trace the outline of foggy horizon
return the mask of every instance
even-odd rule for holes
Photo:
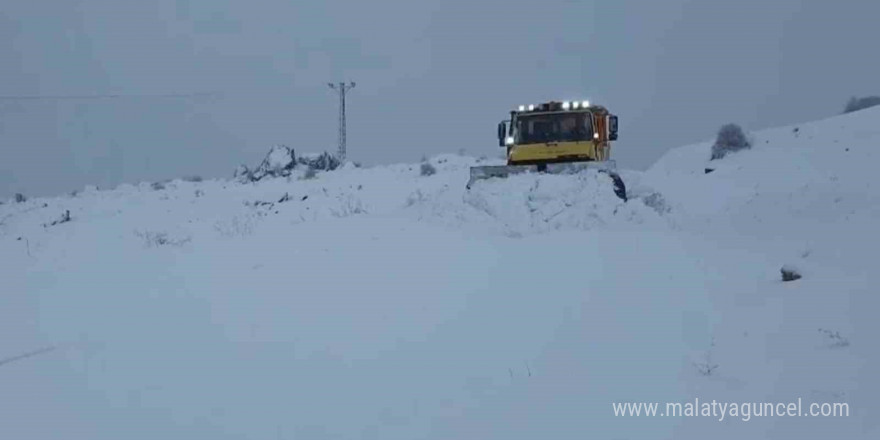
[[[711,139],[720,125],[736,122],[749,131],[839,115],[850,96],[880,95],[880,60],[870,57],[880,32],[873,23],[880,14],[880,4],[871,2],[761,1],[716,2],[675,0],[654,3],[553,0],[545,3],[455,0],[439,3],[394,0],[366,4],[349,0],[302,4],[273,0],[247,4],[229,1],[188,0],[140,2],[84,1],[13,2],[0,8],[0,89],[0,197],[58,195],[93,185],[103,188],[195,175],[210,178],[229,178],[238,164],[257,165],[272,145],[287,144],[301,154],[337,150],[337,98],[327,82],[356,81],[358,86],[348,94],[348,159],[370,165],[418,161],[421,157],[463,151],[472,156],[498,156],[495,125],[519,104],[582,98],[604,106],[620,117],[620,138],[611,149],[621,168],[645,169],[670,148]],[[113,99],[36,99],[32,97],[122,95]],[[217,93],[209,97],[151,95]]]

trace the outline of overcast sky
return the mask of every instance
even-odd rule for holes
[[[196,99],[140,98],[93,100],[0,100],[0,196],[59,194],[93,184],[104,187],[190,175],[228,178],[238,163],[257,164],[272,144],[287,144],[301,152],[336,151],[337,103],[327,81],[356,80],[348,101],[349,159],[371,164],[416,161],[425,155],[464,150],[473,155],[497,155],[495,126],[517,104],[581,97],[605,105],[620,116],[620,138],[612,152],[620,166],[643,169],[672,147],[710,138],[722,123],[736,122],[752,130],[838,114],[850,95],[880,94],[879,2],[872,0],[656,0],[579,1],[459,0],[310,0],[0,0],[0,96],[21,96],[222,92],[218,97]]]

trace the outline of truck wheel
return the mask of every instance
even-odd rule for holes
[[[625,202],[628,200],[626,191],[626,187],[622,179],[618,174],[614,172],[606,171],[606,174],[608,174],[612,181],[614,186],[614,191],[616,196]]]

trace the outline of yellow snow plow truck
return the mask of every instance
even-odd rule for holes
[[[499,146],[506,148],[507,165],[479,166],[470,168],[470,178],[467,185],[468,190],[479,180],[497,177],[501,178],[524,172],[539,172],[557,174],[572,174],[588,169],[595,169],[607,174],[613,180],[616,195],[626,201],[626,191],[623,181],[616,172],[616,163],[610,159],[610,145],[618,136],[618,117],[601,106],[593,105],[588,101],[553,101],[535,105],[522,105],[510,112],[510,119],[499,123],[497,131]]]

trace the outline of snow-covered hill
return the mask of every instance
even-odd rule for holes
[[[466,192],[468,168],[481,160],[451,155],[430,159],[438,173],[422,177],[418,163],[368,168],[344,167],[306,180],[299,175],[244,184],[231,180],[138,185],[0,205],[0,415],[0,438],[183,439],[365,438],[369,439],[700,438],[877,438],[878,351],[870,336],[878,333],[874,251],[879,243],[872,227],[880,216],[873,170],[880,162],[873,148],[880,146],[880,110],[872,109],[811,123],[753,133],[755,148],[709,163],[709,143],[674,149],[647,172],[624,171],[631,199],[618,200],[606,175],[590,173],[574,176],[523,175],[483,182]],[[724,402],[847,402],[851,412],[846,418],[729,417],[614,417],[614,402],[691,402],[695,399]],[[804,278],[783,284],[778,273],[783,264],[797,267]]]

